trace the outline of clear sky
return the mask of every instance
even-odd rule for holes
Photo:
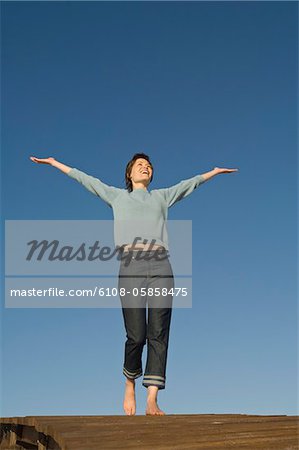
[[[169,210],[169,219],[193,219],[193,308],[174,310],[170,334],[166,389],[159,393],[159,406],[168,414],[242,413],[247,414],[297,414],[297,336],[298,330],[296,253],[297,247],[296,198],[297,186],[298,2],[74,2],[1,2],[2,52],[1,62],[2,100],[2,218],[18,220],[91,220],[112,219],[112,211],[104,202],[55,168],[30,162],[29,155],[53,158],[99,178],[108,184],[124,188],[124,167],[134,153],[142,151],[150,156],[156,169],[150,189],[174,185],[181,180],[219,167],[240,168],[238,173],[222,174],[208,181]],[[4,250],[2,246],[1,363],[1,415],[123,415],[122,402],[125,377],[122,373],[125,333],[120,309],[11,309],[4,307]],[[137,414],[144,414],[146,391],[139,378],[136,382]]]

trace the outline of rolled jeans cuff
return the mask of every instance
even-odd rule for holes
[[[126,377],[131,379],[135,379],[141,376],[142,376],[142,370],[141,368],[135,371],[130,371],[123,367],[123,373]]]
[[[165,389],[165,381],[166,381],[165,377],[156,375],[144,375],[142,385],[146,387],[153,385],[158,387],[158,389]]]

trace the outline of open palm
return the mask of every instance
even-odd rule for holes
[[[236,169],[232,169],[224,168],[215,167],[214,170],[215,170],[219,173],[228,173],[238,171],[237,167]]]
[[[41,159],[43,158],[37,158],[33,156],[30,156],[30,158],[33,162],[38,163],[46,164],[50,164],[56,159],[52,157]]]

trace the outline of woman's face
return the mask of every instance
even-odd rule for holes
[[[136,183],[142,181],[147,181],[147,184],[149,184],[152,174],[152,169],[150,164],[147,160],[142,158],[138,158],[134,163],[134,164],[131,171],[131,179]]]

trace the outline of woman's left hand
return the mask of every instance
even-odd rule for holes
[[[218,174],[223,173],[228,173],[238,171],[237,167],[236,169],[232,169],[224,168],[214,167],[214,171]]]

